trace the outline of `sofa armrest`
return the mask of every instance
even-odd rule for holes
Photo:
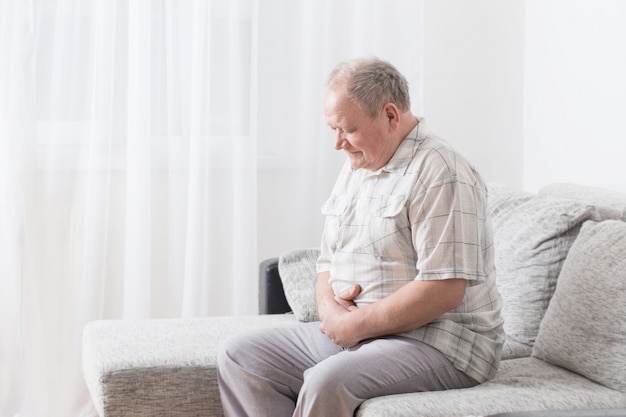
[[[280,314],[290,312],[291,309],[285,297],[282,282],[280,278],[278,266],[278,258],[270,258],[261,262],[259,268],[259,293],[258,297],[259,309],[259,314]]]

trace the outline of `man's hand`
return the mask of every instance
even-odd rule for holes
[[[360,294],[361,288],[359,284],[355,284],[340,292],[337,296],[336,294],[333,299],[340,305],[346,309],[350,311],[357,308],[353,300]]]
[[[318,315],[321,321],[325,320],[327,312],[327,306],[324,300],[328,298],[334,301],[334,303],[338,304],[347,310],[349,310],[357,308],[353,301],[354,298],[360,293],[361,289],[359,285],[354,285],[346,289],[337,295],[334,294],[330,285],[326,284],[326,278],[322,278],[318,283],[316,299],[317,299],[317,305]]]
[[[358,309],[353,300],[361,292],[361,288],[357,283],[339,293],[333,297],[325,296],[318,305],[323,313],[319,315],[323,318],[320,327],[320,331],[328,336],[330,340],[334,343],[343,347],[350,347],[356,345],[359,341],[356,331],[357,329],[352,326],[349,320],[349,316],[350,312]]]
[[[424,281],[416,280],[408,283],[392,294],[366,306],[357,309],[348,294],[340,294],[338,301],[332,291],[318,292],[318,309],[321,321],[320,330],[329,337],[331,341],[343,347],[351,347],[364,340],[381,336],[406,332],[420,327],[436,319],[445,313],[457,307],[462,301],[465,295],[466,283],[465,279],[448,279],[436,281]],[[325,288],[320,284],[320,289]]]

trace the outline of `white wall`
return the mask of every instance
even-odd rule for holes
[[[524,152],[524,184],[527,189],[533,190],[551,182],[573,182],[618,189],[626,192],[626,131],[624,126],[626,108],[626,4],[623,0],[528,0],[526,4],[525,119]]]
[[[424,115],[432,130],[448,140],[477,167],[487,181],[504,183],[517,188],[522,188],[523,176],[523,101],[524,0],[475,0],[471,1],[455,0],[425,0],[424,16]]]
[[[272,62],[259,68],[259,97],[264,99],[259,104],[259,150],[257,256],[259,260],[279,255],[285,251],[298,248],[319,246],[324,219],[320,212],[321,205],[327,198],[346,156],[343,152],[334,150],[334,138],[323,117],[322,101],[326,78],[331,69],[340,61],[356,57],[374,55],[394,63],[410,79],[411,93],[418,108],[421,103],[421,1],[409,0],[380,1],[376,0],[312,1],[274,0],[260,2],[259,28],[261,35],[258,54],[272,55]]]
[[[433,130],[447,139],[474,163],[487,181],[503,183],[515,188],[533,191],[551,182],[573,182],[626,190],[626,134],[620,123],[626,110],[626,3],[619,0],[424,0],[422,20],[415,11],[403,15],[396,10],[380,11],[379,19],[363,23],[369,28],[369,38],[355,45],[355,39],[317,39],[321,48],[339,42],[339,49],[324,62],[307,62],[304,68],[309,71],[321,94],[325,74],[337,60],[360,54],[376,54],[395,63],[406,73],[413,86],[414,111],[424,116]],[[289,152],[289,141],[298,139],[302,123],[285,122],[298,108],[280,107],[263,109],[267,114],[258,131],[277,136],[263,152],[279,157],[262,159],[259,181],[259,229],[258,258],[275,256],[288,249],[318,244],[322,221],[318,208],[328,193],[343,157],[332,150],[332,144],[312,144],[310,154],[295,156]],[[264,75],[263,87],[277,96],[289,97],[294,86],[290,79],[300,49],[297,28],[289,28],[289,19],[280,19],[269,34],[272,43],[293,50],[294,60],[284,62],[284,73]],[[316,136],[321,141],[330,141],[322,118],[320,97],[314,95],[309,98],[317,104],[298,116],[307,129],[317,129]],[[420,48],[423,48],[423,80],[415,70]],[[288,13],[295,2],[284,0],[280,5],[282,13]],[[315,171],[315,181],[304,182],[302,171]],[[406,41],[414,51],[406,57]],[[291,34],[285,44],[285,33]],[[296,191],[304,187],[305,193]]]
[[[619,0],[472,0],[424,0],[424,113],[432,128],[458,147],[479,169],[487,180],[533,191],[552,182],[570,182],[626,190],[626,135],[622,122],[626,110],[626,2]]]

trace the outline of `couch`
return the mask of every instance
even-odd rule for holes
[[[491,381],[469,389],[395,395],[370,399],[362,404],[355,415],[359,417],[389,416],[452,417],[495,415],[513,417],[575,417],[626,416],[626,194],[572,184],[551,184],[534,193],[516,191],[501,185],[489,184],[489,207],[493,223],[498,287],[503,297],[506,339],[498,373]],[[271,326],[290,326],[317,318],[313,297],[317,249],[296,249],[260,263],[259,276],[259,315],[239,317],[213,317],[190,319],[100,320],[89,323],[83,331],[83,374],[99,417],[130,416],[222,416],[215,365],[220,342],[232,333],[245,328]]]

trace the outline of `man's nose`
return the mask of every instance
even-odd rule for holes
[[[335,137],[336,135],[335,149],[338,150],[342,149],[346,146],[346,142],[344,134],[342,130],[338,129],[337,128]]]

